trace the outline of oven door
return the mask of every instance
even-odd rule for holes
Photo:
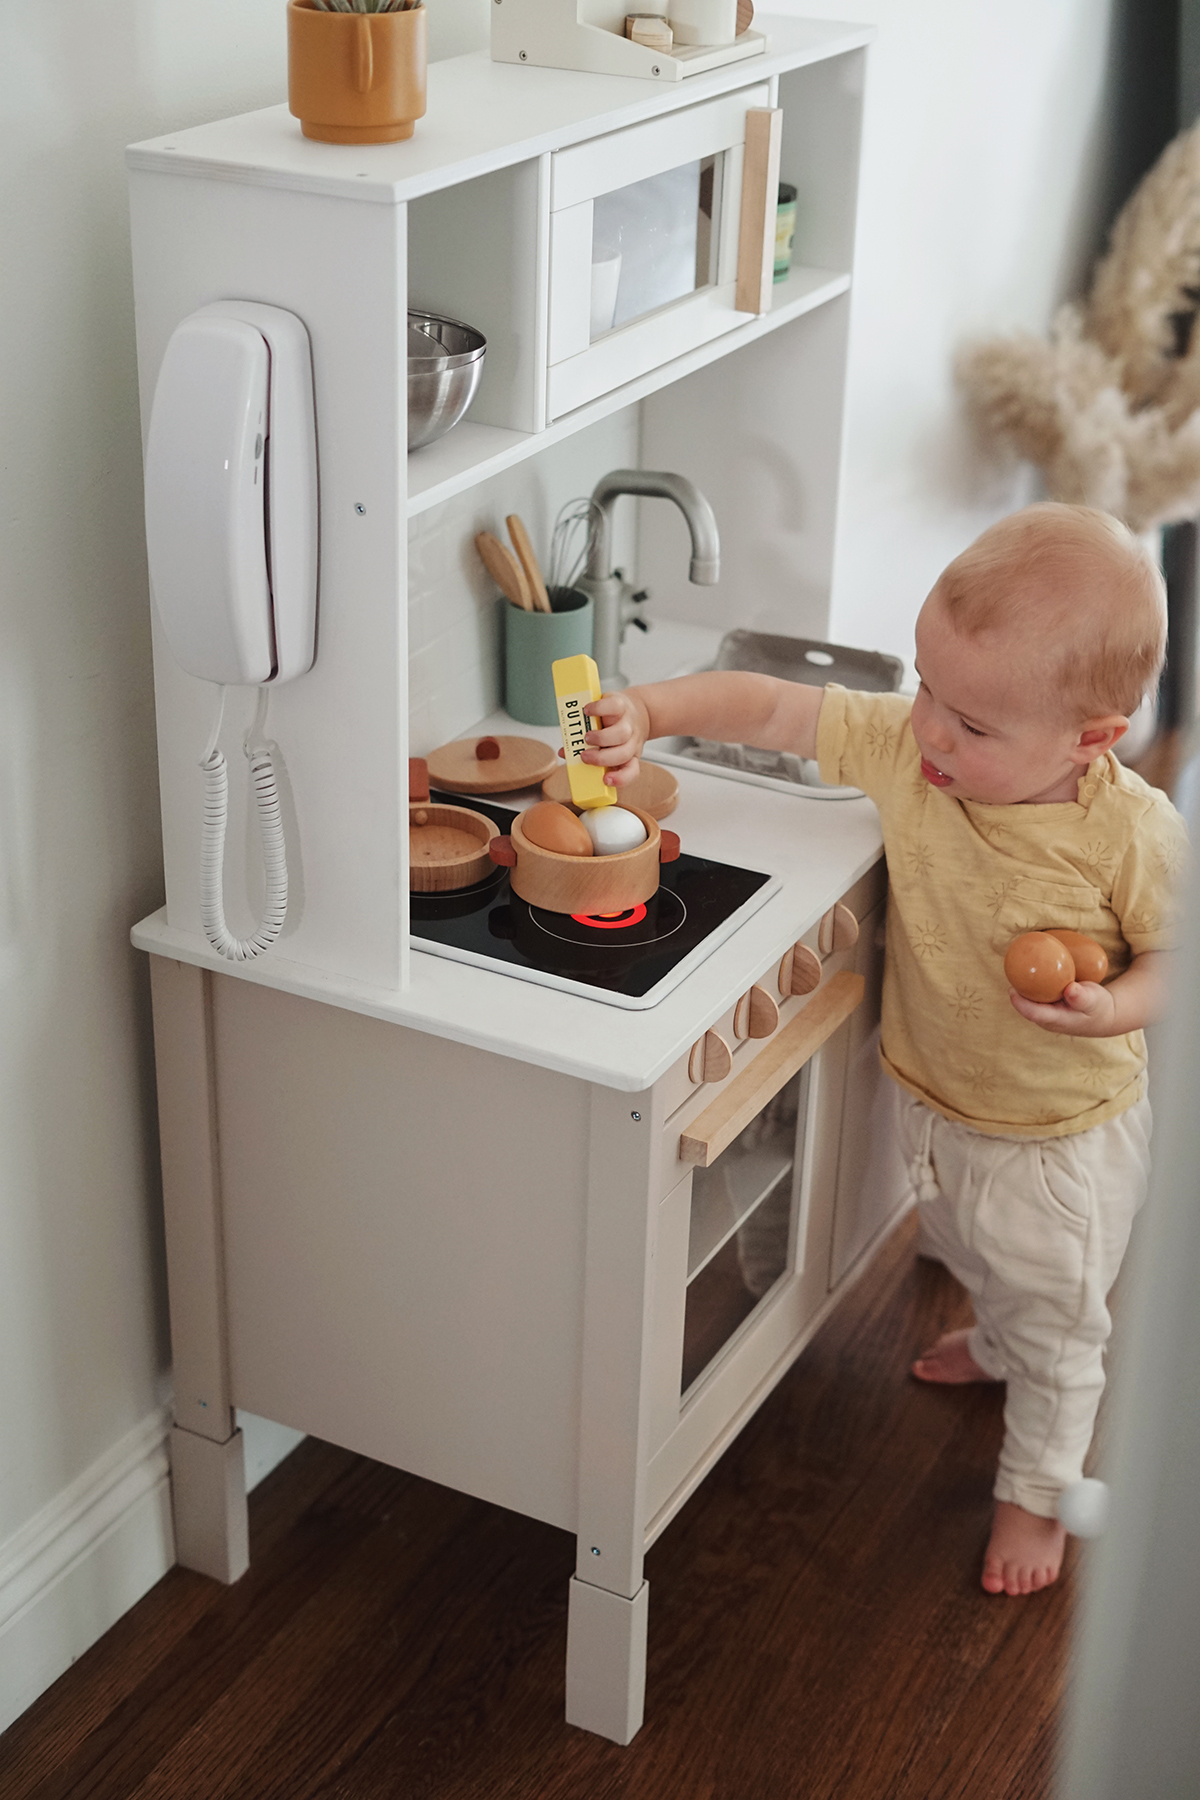
[[[747,112],[769,106],[769,86],[761,84],[556,153],[552,160],[550,263],[548,413],[551,421],[747,321],[735,306]]]
[[[844,1254],[835,1259],[841,1274],[890,1223],[907,1190],[891,1182],[882,1210],[857,1192],[863,1158],[845,1154],[846,1140],[873,1129],[875,1092],[884,1081],[876,1060],[867,1060],[879,1011],[882,900],[865,912],[857,943],[825,957],[817,990],[780,1003],[781,1027],[754,1048],[743,1043],[715,1090],[683,1101],[667,1118],[664,1147],[678,1152],[666,1166],[657,1222],[648,1394],[647,1530],[655,1537],[808,1340],[833,1302],[836,1216],[845,1211]]]

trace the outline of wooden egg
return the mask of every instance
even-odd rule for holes
[[[1073,960],[1076,980],[1099,983],[1103,983],[1108,973],[1108,957],[1102,946],[1093,939],[1083,934],[1067,929],[1051,929],[1048,934],[1056,939],[1066,947]]]
[[[645,842],[647,835],[645,827],[635,813],[620,805],[586,809],[581,818],[581,822],[588,833],[596,855],[600,856],[616,854],[632,849]]]
[[[526,838],[541,848],[565,855],[587,857],[593,856],[593,841],[578,815],[566,806],[555,802],[542,801],[520,814],[522,829]]]
[[[1004,959],[1005,975],[1016,992],[1026,998],[1039,1003],[1053,1003],[1061,999],[1066,987],[1076,978],[1073,959],[1067,947],[1048,932],[1037,931],[1020,934],[1009,946]]]

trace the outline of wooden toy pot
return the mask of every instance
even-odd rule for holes
[[[426,111],[426,8],[422,5],[402,12],[366,13],[317,10],[311,0],[288,0],[288,109],[300,120],[303,134],[321,141],[346,144],[392,143],[412,136],[416,119]]]
[[[531,905],[550,911],[591,915],[617,913],[648,901],[658,890],[660,863],[676,860],[680,852],[679,838],[671,831],[662,831],[654,817],[638,808],[630,808],[646,827],[647,839],[633,849],[608,856],[577,857],[546,850],[532,843],[522,832],[520,813],[514,820],[510,837],[498,836],[488,845],[492,861],[510,867],[512,891]]]

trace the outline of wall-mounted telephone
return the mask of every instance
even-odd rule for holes
[[[268,687],[306,673],[315,656],[318,495],[311,353],[306,327],[288,311],[252,302],[224,301],[203,308],[180,322],[167,345],[155,390],[147,447],[145,479],[147,542],[152,591],[170,650],[185,671],[222,688],[231,685],[258,685],[261,699],[246,745],[262,836],[268,895],[263,920],[249,939],[236,939],[225,927],[222,870],[227,811],[226,761],[217,746],[220,709],[202,765],[206,783],[201,908],[206,936],[229,960],[244,960],[271,946],[281,931],[287,907],[287,871],[274,769],[263,735]]]

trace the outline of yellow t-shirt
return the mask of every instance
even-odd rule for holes
[[[880,814],[889,878],[882,1030],[882,1063],[893,1077],[928,1106],[985,1134],[1049,1138],[1080,1131],[1124,1111],[1145,1092],[1145,1045],[1142,1031],[1111,1038],[1076,1038],[1050,1033],[1019,1016],[1010,1003],[1002,957],[1013,936],[1054,926],[1082,931],[1104,946],[1113,975],[1125,970],[1134,954],[1170,947],[1176,915],[1175,892],[1187,851],[1186,828],[1168,799],[1106,753],[1081,775],[1077,801],[991,806],[949,797],[925,780],[910,725],[911,700],[898,695],[861,693],[829,686],[818,722],[818,760],[824,781],[859,786],[874,800]]]

